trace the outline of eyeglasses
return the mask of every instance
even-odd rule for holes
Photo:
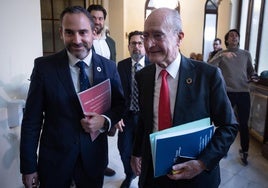
[[[134,41],[129,43],[131,44],[130,45],[133,47],[135,47],[137,44],[139,47],[143,46],[143,42],[141,41],[138,42]]]

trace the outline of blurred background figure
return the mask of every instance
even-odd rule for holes
[[[194,52],[193,51],[190,55],[190,59],[196,59],[196,53]]]
[[[201,61],[203,61],[203,55],[201,53],[197,53],[196,56],[196,60]]]
[[[235,29],[231,29],[226,33],[225,38],[225,44],[227,49],[220,51],[208,62],[220,68],[226,83],[227,93],[232,105],[235,109],[237,113],[237,117],[239,124],[240,137],[240,141],[241,149],[239,150],[241,161],[243,165],[247,165],[248,163],[249,137],[249,130],[248,123],[250,112],[250,103],[249,82],[254,81],[257,77],[256,73],[253,67],[251,55],[249,51],[243,50],[239,48],[240,37],[240,33]]]
[[[211,60],[216,53],[222,50],[221,42],[222,44],[222,42],[220,38],[215,38],[213,42],[213,48],[214,50],[209,53],[209,57],[207,61]]]

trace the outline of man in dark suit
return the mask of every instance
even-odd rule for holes
[[[118,122],[116,126],[119,130],[118,137],[118,147],[126,176],[124,180],[121,185],[121,188],[126,188],[130,187],[131,182],[135,177],[131,168],[130,162],[132,149],[137,121],[139,110],[135,105],[135,102],[138,106],[137,95],[135,89],[135,82],[134,78],[135,72],[141,69],[145,66],[149,64],[148,60],[145,56],[145,50],[143,42],[143,33],[140,31],[134,31],[129,33],[128,40],[128,49],[131,57],[125,59],[119,62],[118,63],[118,71],[121,79],[122,85],[124,91],[126,107],[122,120]]]
[[[179,50],[184,34],[182,31],[181,19],[179,13],[175,10],[165,8],[161,8],[153,11],[148,17],[145,22],[144,29],[144,44],[148,58],[152,64],[144,68],[136,74],[136,78],[139,91],[139,100],[140,114],[137,127],[137,131],[132,155],[131,164],[135,173],[140,176],[139,181],[139,187],[154,188],[161,188],[166,187],[170,188],[185,187],[197,188],[206,187],[217,188],[220,183],[220,173],[219,162],[226,153],[236,137],[238,129],[236,119],[226,93],[224,81],[218,69],[205,63],[189,59],[180,54]],[[162,125],[169,126],[177,126],[181,124],[200,119],[209,117],[216,127],[213,137],[206,147],[196,159],[190,160],[179,164],[175,164],[171,167],[176,173],[154,178],[152,159],[150,145],[149,134],[156,131],[160,130]],[[162,93],[162,87],[168,85],[167,91],[167,95],[170,102],[161,103]],[[168,107],[165,112],[161,112],[166,105]],[[160,123],[166,119],[170,120],[163,124]],[[167,75],[167,84],[165,81],[165,75]]]
[[[107,14],[107,13],[106,9],[101,5],[93,4],[87,8],[88,12],[92,15],[94,21],[96,34],[94,39],[92,48],[96,53],[109,59],[115,62],[116,62],[116,48],[115,41],[107,34],[107,30],[105,27],[105,22]],[[105,170],[105,175],[108,176],[112,176],[116,174],[116,172],[112,169],[107,166]],[[110,131],[108,135],[110,136],[114,136],[116,132],[116,128],[115,127],[110,130]]]
[[[20,156],[21,171],[24,185],[27,187],[35,187],[40,180],[40,186],[44,188],[59,187],[64,188],[69,188],[73,181],[77,187],[89,187],[100,188],[103,186],[104,172],[108,162],[108,154],[107,133],[111,126],[115,125],[120,119],[124,108],[124,101],[123,92],[119,75],[114,62],[96,54],[91,48],[94,36],[94,23],[92,18],[86,9],[78,6],[65,8],[60,17],[60,34],[66,48],[60,52],[50,56],[37,58],[35,61],[23,119],[21,133]],[[84,115],[76,93],[80,91],[79,72],[80,68],[75,64],[81,60],[85,63],[85,72],[90,81],[90,85],[93,86],[109,78],[111,83],[112,100],[111,105],[111,109],[102,114],[91,112]],[[99,136],[94,140],[91,139],[91,134]],[[39,143],[39,153],[36,155]]]

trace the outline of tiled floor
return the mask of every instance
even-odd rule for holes
[[[249,162],[248,166],[244,166],[240,163],[238,151],[239,149],[239,135],[229,150],[227,158],[222,159],[220,163],[221,167],[221,183],[220,188],[268,188],[268,160],[263,157],[261,153],[261,144],[253,138],[251,138],[249,156],[248,160]],[[109,158],[110,156],[109,166],[115,170],[116,170],[116,175],[112,177],[105,177],[104,188],[119,188],[122,181],[123,181],[124,177],[122,162],[121,162],[117,147],[117,135],[114,137],[109,137]],[[131,188],[137,188],[138,177],[132,181]]]

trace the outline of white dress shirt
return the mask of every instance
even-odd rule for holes
[[[173,120],[173,118],[175,103],[177,92],[178,83],[179,73],[179,69],[181,58],[180,52],[177,57],[166,69],[166,70],[169,74],[167,78],[168,86],[169,86],[170,104],[170,108],[172,120]],[[161,67],[156,64],[155,84],[154,93],[154,115],[153,122],[154,126],[153,131],[158,131],[158,113],[159,99],[160,95],[161,81],[162,81],[160,73],[162,69]]]
[[[100,38],[96,39],[93,40],[93,44],[95,52],[100,55],[108,59],[110,59],[111,53],[110,54],[110,49],[106,41],[105,29],[104,31],[103,29],[103,31]]]

